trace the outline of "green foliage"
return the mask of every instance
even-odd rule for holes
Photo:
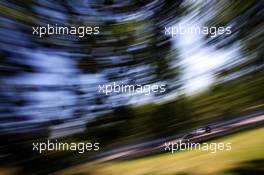
[[[150,104],[134,107],[130,106],[126,106],[116,109],[112,112],[97,118],[92,122],[87,124],[87,134],[107,143],[123,140],[134,139],[142,137],[155,136],[153,137],[168,136],[183,132],[189,129],[210,123],[217,120],[227,119],[264,109],[264,95],[263,91],[264,87],[264,77],[262,72],[258,74],[245,76],[234,80],[213,85],[208,91],[188,97],[179,97],[174,100],[160,104]]]

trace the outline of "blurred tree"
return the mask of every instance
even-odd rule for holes
[[[260,72],[264,70],[264,54],[263,50],[264,46],[263,42],[264,38],[264,34],[263,29],[264,25],[263,18],[264,13],[263,11],[264,5],[263,1],[251,0],[253,1],[241,1],[243,0],[233,1],[224,0],[222,1],[218,1],[213,4],[209,4],[208,10],[213,10],[217,13],[212,14],[207,24],[209,26],[228,26],[232,27],[232,32],[230,35],[220,36],[208,40],[208,43],[211,44],[216,45],[218,49],[223,49],[230,46],[234,44],[239,44],[242,56],[238,56],[230,60],[226,65],[226,66],[219,71],[218,76],[227,79],[232,79],[241,76],[251,74],[255,74]]]
[[[165,25],[173,22],[183,14],[184,8],[180,5],[182,1],[165,1],[152,3],[152,1],[132,1],[124,7],[115,6],[113,1],[105,1],[106,7],[102,12],[101,10],[99,16],[103,21],[103,23],[99,23],[101,34],[96,36],[86,37],[79,40],[79,44],[88,46],[82,52],[88,55],[81,58],[78,63],[78,67],[86,74],[99,74],[104,76],[105,84],[113,82],[123,82],[129,84],[149,84],[161,82],[165,83],[167,86],[166,92],[171,92],[178,89],[181,84],[179,80],[180,69],[176,66],[178,61],[177,50],[173,48],[171,39],[163,34]],[[116,103],[122,105],[130,102],[131,97],[123,94],[117,94]],[[111,106],[113,99],[107,100],[110,96],[102,96],[101,94],[100,99],[102,105],[106,104]],[[120,20],[117,16],[125,12],[125,16]],[[107,18],[103,17],[108,13],[115,13]],[[171,15],[168,21],[167,15]],[[145,7],[151,10],[145,10]]]

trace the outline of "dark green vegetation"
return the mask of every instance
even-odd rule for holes
[[[195,127],[202,126],[217,121],[233,118],[260,110],[264,108],[263,103],[264,95],[263,91],[264,79],[263,73],[244,76],[235,80],[215,85],[210,88],[210,90],[191,96],[186,97],[182,96],[174,100],[160,104],[149,104],[137,107],[124,106],[116,109],[111,113],[99,117],[87,124],[87,130],[85,134],[90,138],[95,138],[104,143],[112,143],[116,141],[120,141],[132,139],[143,138],[147,136],[152,137],[168,136],[190,130]]]

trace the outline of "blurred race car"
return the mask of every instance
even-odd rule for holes
[[[210,128],[212,127],[207,126],[206,127],[200,128],[193,131],[183,136],[182,139],[188,139],[193,138],[193,137],[202,135],[206,133],[210,133],[212,129]]]

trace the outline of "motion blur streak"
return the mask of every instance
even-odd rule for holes
[[[13,0],[0,0],[0,7],[0,110],[0,172],[11,170],[18,174],[36,174],[45,175],[78,164],[97,159],[97,153],[89,152],[79,155],[72,151],[52,151],[47,154],[42,154],[32,151],[32,143],[41,142],[48,138],[54,138],[62,142],[100,142],[100,152],[105,150],[110,151],[116,148],[152,141],[186,132],[203,125],[219,122],[225,122],[235,118],[263,112],[264,105],[264,80],[263,76],[264,62],[263,48],[264,38],[263,27],[264,5],[263,1],[233,1],[151,0],[83,0],[77,1],[29,0],[25,1]],[[76,35],[47,35],[40,37],[32,35],[32,27],[49,25],[54,26],[97,26],[100,30],[99,34],[80,37]],[[98,92],[98,86],[112,83],[148,86],[164,84],[165,92],[153,92],[146,96],[139,93],[114,93],[107,95]],[[227,35],[217,35],[213,37],[203,34],[174,36],[165,35],[165,28],[178,25],[208,27],[212,26],[229,28],[232,32]]]

